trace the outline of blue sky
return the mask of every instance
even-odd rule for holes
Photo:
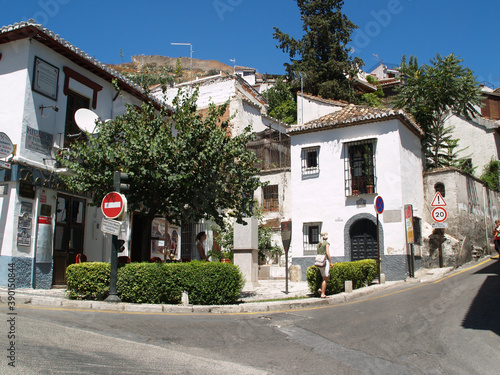
[[[236,59],[236,64],[255,68],[262,73],[284,74],[283,64],[289,61],[288,55],[276,48],[276,42],[272,37],[274,26],[297,38],[302,36],[302,26],[296,0],[188,0],[180,1],[158,0],[131,1],[101,0],[0,0],[0,25],[7,25],[32,18],[97,59],[104,63],[121,63],[121,49],[124,62],[130,62],[133,55],[189,56],[189,46],[171,46],[172,42],[193,43],[193,58],[217,60],[232,66],[230,59]],[[467,0],[346,0],[343,11],[359,28],[353,35],[352,45],[355,56],[363,58],[367,69],[381,61],[398,65],[403,54],[417,56],[419,63],[427,63],[437,53],[444,55],[454,53],[464,59],[463,64],[473,70],[479,81],[486,81],[495,87],[500,87],[500,49],[496,40],[500,0],[483,0],[474,2]]]

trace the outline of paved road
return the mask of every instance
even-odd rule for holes
[[[0,359],[0,373],[46,374],[304,374],[308,373],[369,374],[498,374],[500,366],[500,261],[491,260],[432,283],[404,283],[349,303],[286,312],[221,315],[120,313],[19,307],[16,323],[16,372],[9,370],[5,356]],[[7,317],[7,310],[2,305],[0,313]],[[8,345],[5,333],[4,346]]]

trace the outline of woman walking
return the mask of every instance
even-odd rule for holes
[[[319,267],[323,280],[321,285],[321,289],[318,290],[322,298],[326,298],[326,294],[327,282],[329,279],[329,273],[330,265],[332,262],[329,250],[330,245],[328,241],[327,242],[328,237],[328,233],[325,232],[321,233],[322,238],[322,242],[318,243],[317,255],[325,255],[325,264],[323,267]]]

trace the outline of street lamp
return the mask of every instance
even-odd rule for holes
[[[192,43],[171,43],[171,45],[175,45],[190,46],[190,70],[191,82],[193,79],[192,75],[193,63],[192,56],[193,52],[192,47]]]

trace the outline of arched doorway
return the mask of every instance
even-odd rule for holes
[[[365,259],[378,259],[377,240],[377,227],[370,219],[359,219],[350,227],[349,234],[351,246],[351,261],[355,261]]]

